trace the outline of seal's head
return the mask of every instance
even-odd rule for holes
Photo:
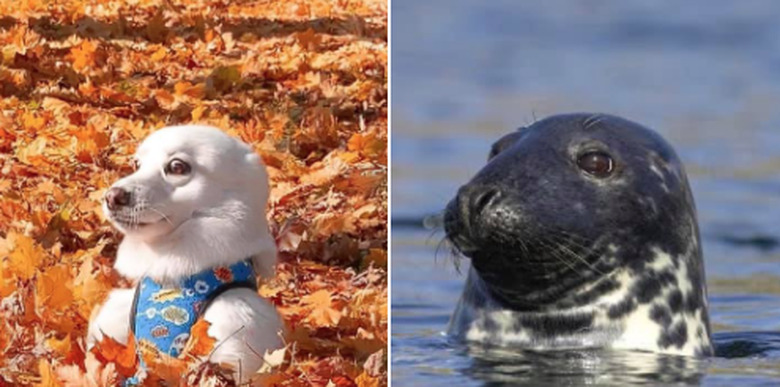
[[[249,146],[213,127],[193,125],[166,127],[149,135],[138,148],[135,155],[136,171],[114,183],[104,196],[103,209],[108,218],[125,236],[118,255],[117,269],[127,276],[135,277],[148,273],[159,278],[177,277],[219,264],[231,263],[273,248],[265,216],[265,208],[268,195],[268,177],[259,157]]]
[[[574,307],[605,302],[601,297],[622,286],[626,288],[615,299],[625,302],[623,316],[633,311],[642,302],[666,295],[665,291],[677,287],[676,266],[685,265],[685,280],[694,284],[684,300],[694,308],[703,304],[704,283],[694,202],[683,167],[671,147],[656,133],[634,122],[610,115],[568,114],[547,118],[502,138],[494,144],[487,164],[472,180],[462,187],[445,211],[445,228],[448,237],[462,254],[471,258],[472,266],[491,299],[509,310],[527,312],[565,311]],[[614,313],[622,312],[616,303]]]

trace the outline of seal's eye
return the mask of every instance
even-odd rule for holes
[[[172,159],[167,165],[165,169],[165,174],[180,175],[185,175],[191,172],[191,168],[189,164],[179,159]]]
[[[579,168],[591,175],[601,178],[608,177],[614,170],[614,160],[610,155],[602,151],[591,151],[581,155],[577,161]]]

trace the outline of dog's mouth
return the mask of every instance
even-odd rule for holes
[[[160,217],[159,219],[150,221],[142,221],[139,219],[134,219],[131,217],[124,217],[120,215],[114,214],[110,214],[110,219],[115,223],[121,227],[125,229],[132,230],[136,230],[144,228],[162,223],[166,221],[166,217]]]

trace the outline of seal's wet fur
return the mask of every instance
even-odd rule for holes
[[[623,348],[695,356],[712,355],[705,278],[694,202],[684,170],[672,147],[653,131],[626,119],[602,114],[569,114],[550,117],[503,137],[494,144],[488,164],[460,190],[445,211],[445,231],[456,248],[472,262],[464,292],[450,324],[450,334],[465,340],[530,348],[572,348],[595,347]],[[614,171],[607,177],[592,176],[577,166],[578,156],[591,151],[607,153],[614,161]]]

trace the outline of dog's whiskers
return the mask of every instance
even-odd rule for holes
[[[160,215],[165,221],[171,225],[173,225],[173,223],[170,219],[169,217],[159,210],[152,206],[149,206],[148,209]]]

